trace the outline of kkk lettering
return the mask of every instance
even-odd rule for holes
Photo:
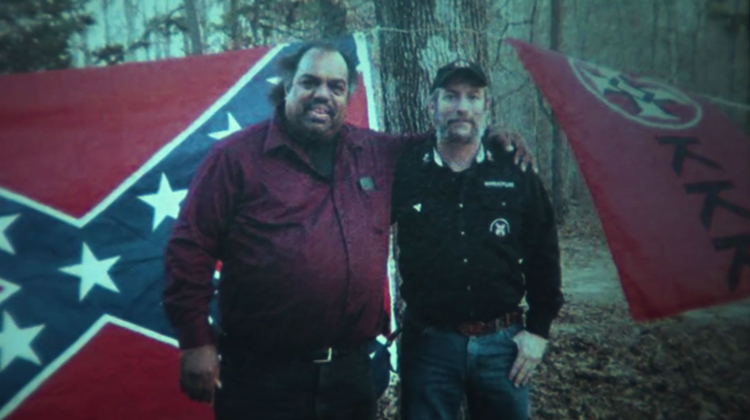
[[[722,191],[734,189],[734,185],[731,181],[723,180],[725,181],[702,182],[684,185],[688,194],[705,193],[705,198],[703,208],[701,212],[701,221],[705,229],[710,229],[714,211],[719,207],[723,208],[741,217],[750,219],[750,211],[745,208],[721,198],[719,195]]]
[[[729,180],[718,180],[692,183],[684,185],[687,194],[704,194],[704,201],[699,217],[702,225],[706,231],[710,230],[716,209],[722,209],[729,212],[738,217],[750,219],[750,209],[728,200],[720,196],[721,192],[735,189],[734,184]],[[726,275],[726,279],[729,290],[733,292],[737,289],[743,268],[750,267],[750,233],[742,233],[737,235],[714,238],[712,243],[714,250],[719,251],[734,250],[735,254]],[[698,154],[690,150],[688,146],[700,144],[698,138],[686,137],[657,136],[656,140],[659,144],[674,146],[674,153],[671,166],[677,175],[681,175],[685,160],[689,158],[698,163],[713,169],[721,171],[721,165],[707,157]]]
[[[694,138],[673,137],[667,136],[663,137],[657,137],[659,144],[675,145],[675,152],[673,156],[672,165],[673,169],[677,175],[681,175],[683,166],[686,158],[691,158],[709,167],[717,169],[721,169],[721,166],[716,162],[703,156],[697,154],[689,150],[689,145],[699,144],[698,140]]]
[[[728,249],[735,249],[734,257],[730,266],[727,278],[730,291],[736,290],[742,270],[743,266],[750,266],[750,255],[747,250],[750,249],[750,234],[744,234],[735,236],[725,237],[714,239],[713,243],[714,249],[721,251]]]

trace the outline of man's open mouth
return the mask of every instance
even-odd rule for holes
[[[333,117],[333,111],[328,106],[317,104],[319,105],[314,105],[306,107],[306,113],[314,119],[317,120],[327,120]]]

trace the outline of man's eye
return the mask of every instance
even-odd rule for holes
[[[331,89],[334,93],[339,94],[343,94],[344,90],[345,92],[345,88],[344,86],[340,84],[336,84],[336,85],[331,86]]]
[[[315,83],[311,80],[304,80],[300,82],[300,85],[305,88],[311,88],[315,86]]]

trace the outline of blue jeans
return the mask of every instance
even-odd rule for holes
[[[458,333],[406,320],[401,341],[401,354],[399,358],[401,384],[401,415],[403,420],[456,420],[465,395],[471,420],[525,420],[529,418],[529,385],[516,388],[508,376],[517,354],[517,346],[511,338],[523,328],[519,323],[497,332],[481,336],[468,337]]]

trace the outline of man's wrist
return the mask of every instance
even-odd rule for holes
[[[193,325],[189,325],[176,329],[177,336],[180,350],[185,350],[192,349],[209,345],[215,345],[215,338],[210,326],[207,321],[204,323],[197,323]]]

